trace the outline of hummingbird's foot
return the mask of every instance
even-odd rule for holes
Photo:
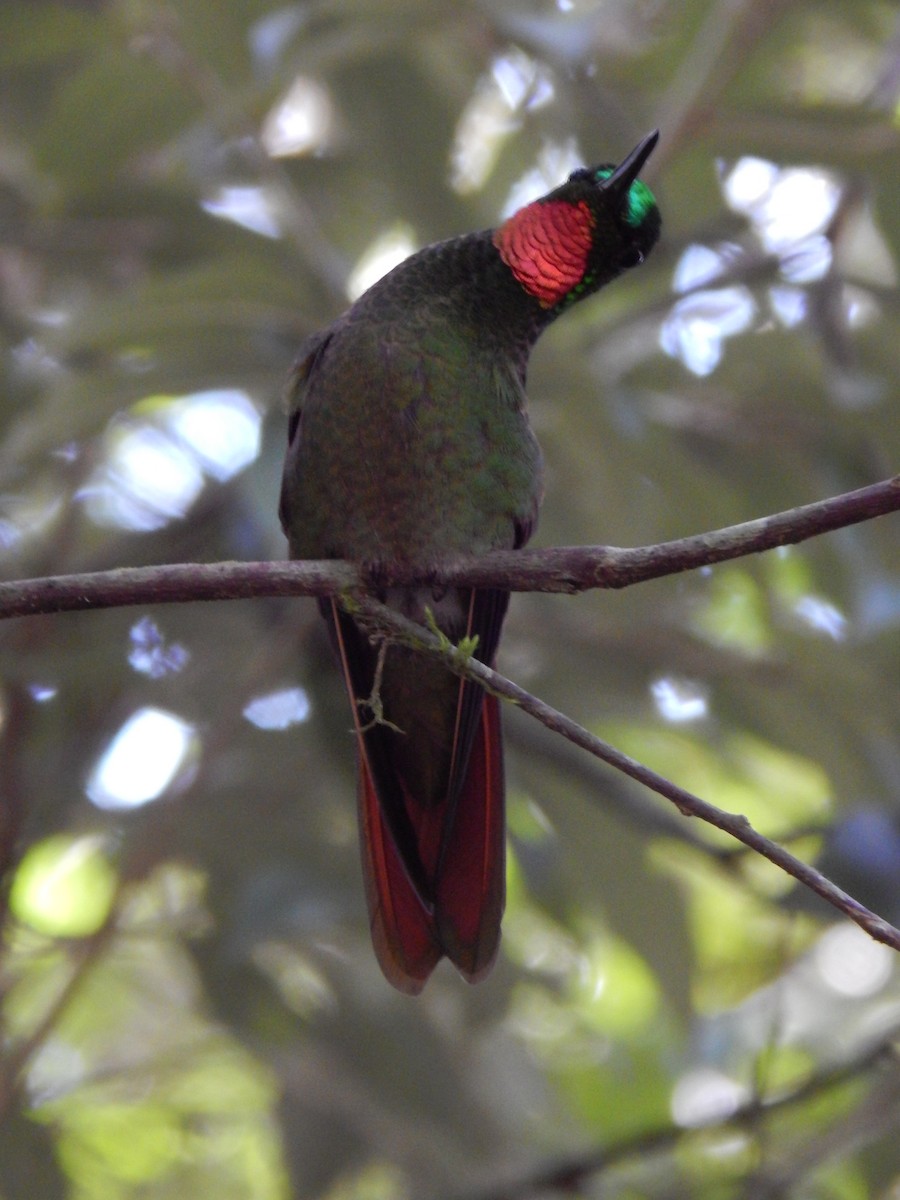
[[[371,714],[371,719],[361,726],[358,732],[363,733],[377,726],[384,726],[399,734],[405,733],[402,729],[385,717],[383,703],[381,696],[381,688],[388,645],[387,640],[382,640],[379,645],[371,694],[368,698],[356,699],[357,706],[361,709],[367,709]]]
[[[383,562],[376,560],[359,562],[358,567],[361,578],[368,592],[383,603],[386,589],[389,583],[389,571]]]

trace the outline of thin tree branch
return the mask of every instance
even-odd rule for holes
[[[347,607],[358,622],[367,626],[373,639],[385,638],[439,656],[455,674],[478,682],[490,692],[517,705],[547,727],[611,766],[671,801],[685,816],[696,817],[722,830],[767,859],[810,889],[857,924],[876,940],[896,950],[900,950],[900,931],[838,887],[813,867],[801,861],[780,845],[756,831],[743,815],[728,813],[684,789],[591,733],[571,719],[479,661],[461,652],[445,638],[426,629],[370,597],[361,597],[348,602]]]
[[[900,510],[900,475],[867,487],[737,525],[650,546],[634,548],[587,546],[494,552],[441,567],[429,573],[427,579],[408,571],[379,571],[377,578],[357,565],[340,561],[190,563],[114,570],[0,583],[0,618],[135,605],[284,596],[319,596],[370,588],[377,585],[425,582],[437,585],[495,587],[513,591],[576,593],[595,588],[615,589],[808,540],[813,537]]]
[[[524,1200],[528,1197],[556,1192],[567,1195],[574,1194],[591,1179],[609,1169],[637,1159],[645,1160],[650,1156],[672,1150],[687,1139],[708,1130],[752,1129],[772,1114],[788,1111],[831,1090],[885,1067],[893,1067],[890,1078],[896,1083],[897,1056],[891,1041],[886,1039],[857,1061],[812,1077],[793,1091],[768,1100],[753,1098],[723,1119],[699,1126],[685,1127],[672,1124],[641,1132],[601,1149],[593,1150],[560,1161],[549,1167],[539,1166],[534,1173],[491,1190],[469,1195],[469,1200]]]
[[[0,583],[0,619],[30,615],[142,605],[286,596],[316,596],[348,591],[361,585],[360,572],[354,565],[338,561],[305,561],[301,562],[237,562],[168,564],[161,566],[116,568],[112,570]]]
[[[765,857],[857,923],[876,940],[900,951],[900,932],[812,868],[752,828],[745,817],[720,810],[599,739],[567,717],[423,627],[417,625],[366,595],[367,589],[390,584],[424,582],[409,573],[377,574],[345,562],[186,564],[118,570],[0,584],[0,617],[141,604],[256,597],[339,594],[346,607],[371,627],[374,637],[394,640],[443,657],[450,669],[516,704],[554,731],[674,803],[684,815],[699,817]],[[632,549],[585,547],[495,553],[442,568],[428,575],[428,583],[501,587],[511,590],[574,592],[600,587],[616,588],[790,544],[900,509],[900,475],[877,484],[753,521],[651,547]]]

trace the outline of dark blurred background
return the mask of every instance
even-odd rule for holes
[[[884,0],[480,0],[324,0],[279,5],[267,0],[4,0],[0,7],[0,547],[3,579],[155,563],[284,557],[275,506],[285,437],[281,389],[296,347],[395,261],[428,242],[492,224],[584,163],[618,159],[657,124],[662,142],[646,174],[664,213],[664,238],[645,267],[565,317],[538,344],[529,381],[532,419],[547,458],[547,494],[536,544],[650,544],[792,507],[873,482],[898,469],[900,19]],[[7,913],[0,965],[0,1197],[336,1199],[551,1195],[537,1179],[550,1164],[656,1130],[663,1136],[576,1179],[584,1196],[894,1197],[900,1194],[898,1067],[869,1064],[900,1026],[900,978],[892,955],[775,872],[511,712],[507,716],[511,892],[499,964],[476,989],[444,965],[415,1002],[388,988],[371,953],[357,858],[353,754],[345,698],[312,602],[267,600],[16,619],[0,629],[0,839]],[[787,550],[614,593],[514,597],[499,668],[639,759],[789,845],[891,921],[900,921],[900,537],[891,516]],[[779,1102],[771,1117],[744,1112],[756,1099]]]

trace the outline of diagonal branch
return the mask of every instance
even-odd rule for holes
[[[859,1060],[823,1071],[790,1090],[768,1098],[753,1097],[723,1118],[692,1126],[670,1124],[638,1132],[602,1148],[574,1154],[549,1166],[540,1166],[533,1173],[481,1192],[470,1194],[469,1200],[523,1200],[527,1197],[545,1197],[551,1194],[572,1195],[607,1172],[630,1162],[642,1162],[675,1150],[690,1139],[709,1131],[756,1130],[767,1120],[798,1110],[805,1104],[850,1082],[874,1076],[874,1090],[881,1084],[881,1092],[876,1094],[881,1113],[891,1120],[894,1106],[885,1103],[885,1083],[894,1099],[897,1092],[897,1057],[891,1037],[877,1044]],[[883,1131],[871,1121],[868,1133],[872,1140]],[[858,1110],[854,1109],[849,1116],[855,1118]]]
[[[348,606],[358,623],[367,626],[373,639],[387,639],[440,657],[454,674],[476,681],[492,693],[515,704],[553,731],[674,803],[683,815],[698,818],[720,829],[764,857],[818,895],[861,927],[874,939],[896,950],[900,950],[900,931],[833,883],[815,868],[801,861],[780,845],[755,830],[744,816],[724,811],[674,783],[596,736],[565,715],[440,637],[377,601],[365,596],[354,600]]]
[[[624,549],[604,545],[496,552],[441,567],[429,573],[426,583],[501,588],[508,590],[574,593],[596,588],[618,588],[808,540],[813,537],[900,510],[900,475],[869,486],[748,522],[652,546]],[[361,567],[342,561],[306,561],[295,563],[280,562],[181,564],[115,570],[0,583],[0,618],[135,605],[283,596],[323,596],[378,585],[423,582],[420,573],[380,570],[376,581]]]

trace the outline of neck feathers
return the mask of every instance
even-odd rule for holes
[[[424,248],[387,274],[356,302],[355,310],[370,310],[377,305],[378,316],[390,320],[402,313],[416,321],[452,320],[471,333],[479,342],[488,341],[517,356],[527,354],[541,332],[556,314],[522,283],[503,256],[495,241],[497,231],[487,230],[446,241]]]
[[[593,239],[594,217],[586,201],[572,203],[562,200],[534,201],[519,210],[493,233],[493,242],[501,258],[521,287],[545,309],[552,309],[563,303],[578,287],[586,277]]]

